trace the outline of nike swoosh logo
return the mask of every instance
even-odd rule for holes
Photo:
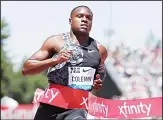
[[[88,53],[96,52],[96,50],[88,50]]]
[[[92,70],[90,69],[86,69],[88,70],[83,69],[83,72],[86,72]]]

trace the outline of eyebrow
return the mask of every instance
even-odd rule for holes
[[[93,14],[90,12],[85,13],[87,12],[77,12],[76,15],[84,15],[93,17]]]
[[[77,13],[77,15],[83,15],[90,16],[94,16],[92,14],[82,13]]]

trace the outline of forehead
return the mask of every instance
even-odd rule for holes
[[[87,8],[85,7],[78,7],[80,8],[76,8],[73,13],[74,15],[79,14],[84,14],[93,16],[92,12]]]

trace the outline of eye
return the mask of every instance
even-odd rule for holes
[[[76,16],[79,18],[81,18],[83,16],[80,14]]]
[[[87,16],[88,21],[89,20],[92,20],[92,17],[91,16]]]

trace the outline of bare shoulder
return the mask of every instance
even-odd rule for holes
[[[62,41],[62,35],[60,34],[56,34],[58,35],[53,35],[49,37],[44,41],[52,44],[57,42]]]
[[[106,59],[108,55],[107,49],[101,44],[96,40],[95,40],[97,44],[97,48],[99,49],[99,52],[102,58]]]
[[[44,43],[45,46],[48,46],[56,51],[59,51],[62,46],[64,41],[63,42],[62,34],[56,34],[58,35],[53,35],[47,38]]]
[[[62,38],[61,37],[63,36],[59,35],[53,35],[49,37],[44,41],[44,42],[39,50],[34,53],[29,59],[34,60],[44,60],[48,58],[53,57],[51,56],[55,54],[54,53],[58,52],[57,49],[59,49],[61,45]]]

